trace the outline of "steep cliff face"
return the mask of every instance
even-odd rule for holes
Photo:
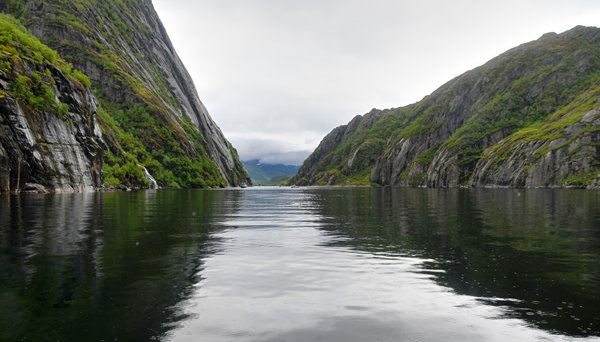
[[[576,104],[557,113],[549,120],[535,127],[527,127],[516,132],[492,147],[485,150],[471,177],[471,185],[478,186],[493,185],[515,187],[536,187],[569,186],[597,188],[600,184],[600,106],[596,103],[600,96],[600,87],[582,96]]]
[[[598,104],[598,87],[600,80],[600,30],[596,28],[577,27],[562,34],[546,34],[538,40],[517,47],[483,65],[452,80],[418,103],[402,108],[372,112],[334,130],[308,159],[292,182],[298,184],[378,183],[384,185],[403,185],[441,187],[474,186],[546,187],[561,186],[597,187],[600,167]]]
[[[190,76],[177,55],[154,9],[150,0],[101,1],[97,0],[1,0],[0,10],[7,11],[21,19],[30,31],[89,76],[100,100],[100,119],[109,147],[106,160],[105,174],[108,185],[144,183],[145,178],[138,164],[143,165],[151,172],[162,186],[227,186],[250,181],[234,149],[211,118],[199,98]]]
[[[103,142],[100,128],[96,120],[97,103],[91,89],[86,85],[89,81],[51,50],[29,34],[19,24],[7,17],[0,15],[0,192],[37,191],[89,191],[101,187],[102,147]]]

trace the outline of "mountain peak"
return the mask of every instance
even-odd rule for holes
[[[549,32],[544,34],[537,40],[545,40],[555,38],[559,35],[555,32]]]

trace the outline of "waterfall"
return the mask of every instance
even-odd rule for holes
[[[155,179],[154,178],[148,171],[144,166],[138,164],[138,166],[142,168],[144,172],[146,177],[151,183],[150,189],[158,189],[159,187]]]

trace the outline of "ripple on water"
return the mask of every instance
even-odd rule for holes
[[[306,204],[314,197],[302,192],[288,193],[249,191],[238,212],[219,221],[219,225],[230,228],[215,234],[224,241],[223,249],[226,253],[207,259],[205,287],[191,299],[202,312],[200,319],[185,322],[172,336],[173,341],[186,341],[185,336],[205,336],[212,341],[317,341],[474,341],[539,340],[560,341],[568,338],[538,330],[519,319],[499,319],[512,309],[496,303],[516,303],[518,299],[461,295],[450,288],[441,286],[434,280],[448,270],[430,267],[438,264],[435,259],[408,256],[415,251],[392,253],[388,252],[376,253],[351,247],[353,239],[329,231],[333,219],[318,211],[319,205]],[[226,332],[230,326],[245,333],[213,334],[209,332],[216,327]],[[260,201],[253,193],[260,193]],[[254,203],[247,207],[243,203]]]
[[[296,189],[260,188],[241,190],[194,190],[0,197],[0,341],[78,340],[84,335],[88,340],[251,341],[556,341],[597,340],[600,335],[600,234],[600,192],[550,190],[412,189],[369,188],[355,189]]]

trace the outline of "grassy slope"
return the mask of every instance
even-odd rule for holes
[[[507,160],[521,148],[534,141],[540,145],[533,154],[526,156],[526,170],[550,152],[566,147],[584,135],[600,131],[600,127],[591,125],[584,126],[584,128],[574,134],[567,134],[570,127],[581,122],[582,118],[592,110],[600,108],[600,86],[592,86],[589,90],[583,93],[568,104],[552,114],[545,119],[526,126],[518,130],[497,144],[490,147],[483,152],[481,158],[492,161],[492,165],[497,169]],[[561,185],[568,186],[585,186],[593,183],[600,172],[600,161],[599,156],[590,156],[596,160],[590,171],[569,176],[561,180]],[[578,148],[571,157],[577,158]],[[560,142],[555,144],[552,142]]]
[[[33,112],[39,112],[44,110],[53,112],[63,117],[67,115],[68,106],[57,100],[53,90],[55,85],[49,68],[55,68],[61,71],[83,90],[90,85],[90,80],[82,73],[74,69],[72,65],[59,57],[58,53],[45,45],[32,35],[16,20],[12,17],[0,14],[0,71],[12,81],[6,90],[0,89],[0,98],[13,97],[21,105]]]

